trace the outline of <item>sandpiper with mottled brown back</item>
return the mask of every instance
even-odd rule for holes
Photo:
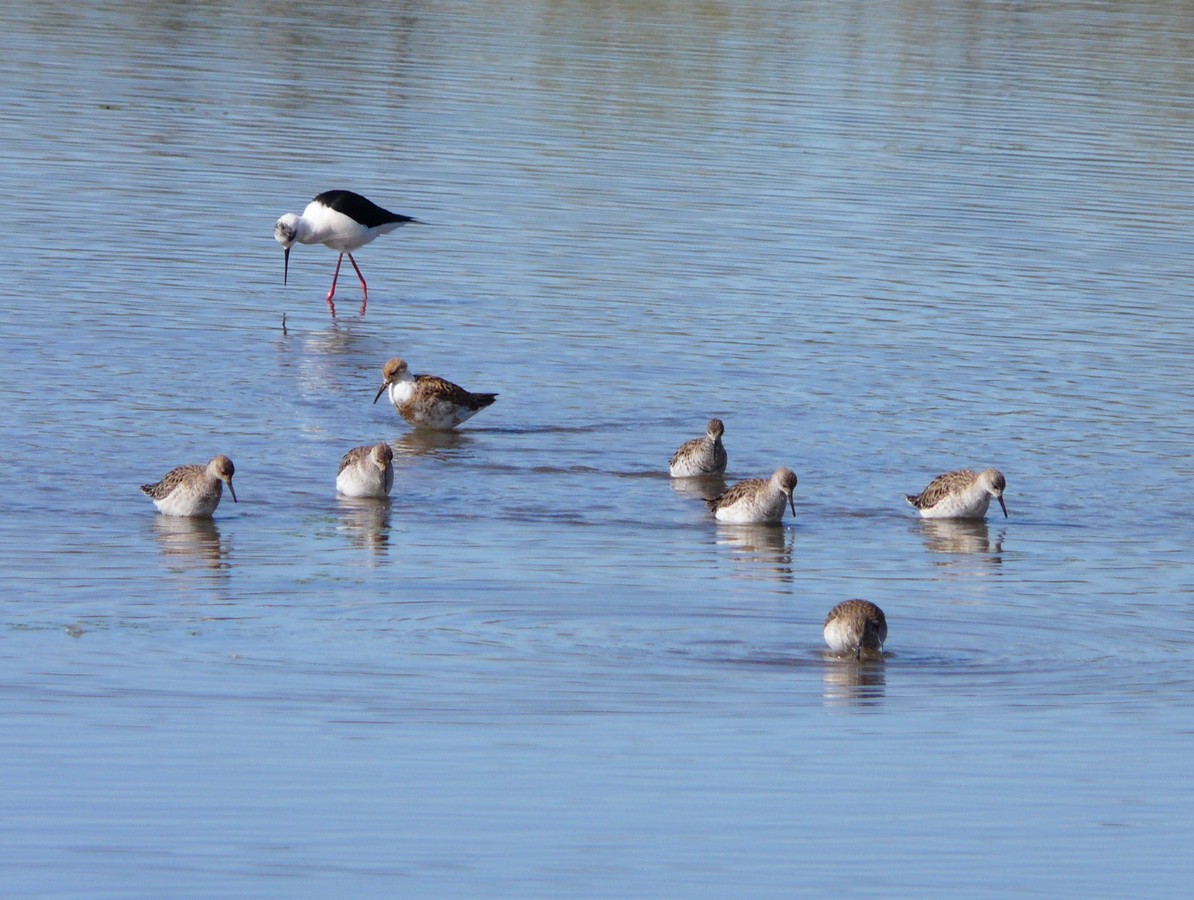
[[[411,373],[407,364],[403,359],[396,357],[388,360],[383,368],[383,380],[374,400],[374,404],[387,390],[391,404],[406,421],[416,428],[439,430],[453,429],[496,401],[497,394],[471,392],[450,381],[433,375]]]

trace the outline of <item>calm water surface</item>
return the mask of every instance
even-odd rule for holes
[[[1186,491],[1193,469],[1194,18],[1184,3],[439,3],[389,5],[0,2],[1,446],[10,478],[0,529],[0,891],[6,896],[981,894],[1176,894],[1189,887],[1194,719],[1194,557]],[[359,252],[372,292],[365,317],[349,272],[334,321],[322,300],[336,260],[324,247],[295,247],[286,288],[271,223],[328,187],[350,187],[421,221]],[[696,496],[666,478],[666,459],[713,414],[726,420],[731,479],[796,469],[798,514],[781,528],[717,528]],[[373,395],[389,355],[501,398],[453,436],[419,438]],[[947,468],[992,465],[1007,474],[1010,516],[967,525],[920,522],[901,499]],[[220,451],[235,459],[237,493],[208,524],[159,519],[136,485]],[[891,623],[887,661],[859,666],[823,656],[819,625],[830,606],[855,595],[879,602]],[[388,506],[336,500],[335,464],[348,447],[384,439],[396,446],[397,484]]]

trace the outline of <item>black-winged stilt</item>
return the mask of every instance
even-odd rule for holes
[[[363,292],[361,315],[365,312],[367,301],[367,285],[351,253],[378,237],[408,223],[418,223],[418,219],[388,211],[359,194],[345,190],[331,190],[320,193],[307,205],[302,214],[287,213],[277,220],[274,229],[274,237],[284,248],[284,284],[287,280],[289,251],[294,243],[311,244],[321,243],[341,253],[326,300],[334,317],[335,311],[333,298],[343,257],[347,254],[360,280]]]

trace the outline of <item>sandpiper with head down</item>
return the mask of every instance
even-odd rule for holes
[[[673,478],[694,477],[721,474],[726,470],[728,457],[722,442],[724,431],[724,424],[719,418],[712,418],[707,424],[706,436],[690,440],[681,445],[672,456],[669,463],[669,473]]]
[[[386,498],[390,494],[393,483],[393,451],[388,443],[380,442],[374,445],[359,446],[347,452],[340,461],[336,484],[339,493],[348,498]]]
[[[211,517],[222,497],[222,488],[225,483],[235,503],[237,498],[231,482],[235,469],[232,462],[227,456],[218,455],[206,465],[185,465],[174,468],[156,483],[141,485],[141,491],[151,498],[160,512],[168,516]]]
[[[274,228],[275,239],[284,247],[284,284],[288,276],[288,261],[290,250],[294,243],[311,244],[320,243],[340,253],[330,290],[325,298],[333,315],[335,311],[333,300],[343,256],[347,255],[362,285],[363,297],[360,313],[364,314],[368,298],[366,282],[351,253],[378,237],[408,223],[419,223],[415,218],[386,210],[361,195],[345,190],[331,190],[320,193],[307,205],[302,214],[288,213],[278,219]]]
[[[433,375],[411,373],[406,362],[399,357],[389,359],[383,368],[383,382],[374,399],[374,404],[386,390],[392,405],[405,420],[417,429],[451,430],[494,402],[498,394],[471,392],[451,382]]]
[[[707,502],[718,521],[733,524],[775,524],[781,522],[787,505],[795,516],[793,492],[797,484],[797,476],[789,468],[781,467],[774,472],[770,479],[750,479],[733,484],[724,494]]]
[[[986,516],[991,498],[997,499],[1006,518],[1008,514],[1003,497],[1007,481],[1001,472],[993,468],[978,472],[963,469],[938,475],[919,495],[906,495],[907,502],[917,509],[923,518],[946,518],[981,519]]]
[[[880,652],[887,637],[887,625],[884,613],[876,604],[865,600],[855,599],[839,603],[829,613],[823,625],[823,639],[834,653],[851,653],[856,660],[860,660],[864,651]]]

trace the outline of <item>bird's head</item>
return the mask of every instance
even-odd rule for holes
[[[383,471],[392,464],[394,456],[392,448],[387,442],[380,442],[372,448],[370,455],[372,461],[377,468]]]
[[[377,393],[373,402],[375,403],[390,385],[409,377],[409,369],[407,364],[402,358],[394,357],[387,361],[383,367],[383,382]]]
[[[235,472],[235,468],[231,459],[222,454],[214,458],[209,464],[209,472],[226,485],[231,495],[234,502],[237,502],[235,491],[232,483],[232,479]]]
[[[787,498],[792,511],[793,516],[795,516],[794,499],[794,491],[797,485],[798,480],[796,474],[786,467],[782,467],[773,474],[772,478],[773,482]]]
[[[1008,514],[1003,495],[1006,488],[1006,480],[1004,475],[999,471],[995,469],[988,469],[983,472],[982,476],[987,490],[990,495],[997,499],[1006,518]]]
[[[293,213],[287,213],[277,220],[274,229],[275,240],[284,248],[284,285],[288,277],[288,260],[290,249],[297,239],[298,231],[299,216]]]

